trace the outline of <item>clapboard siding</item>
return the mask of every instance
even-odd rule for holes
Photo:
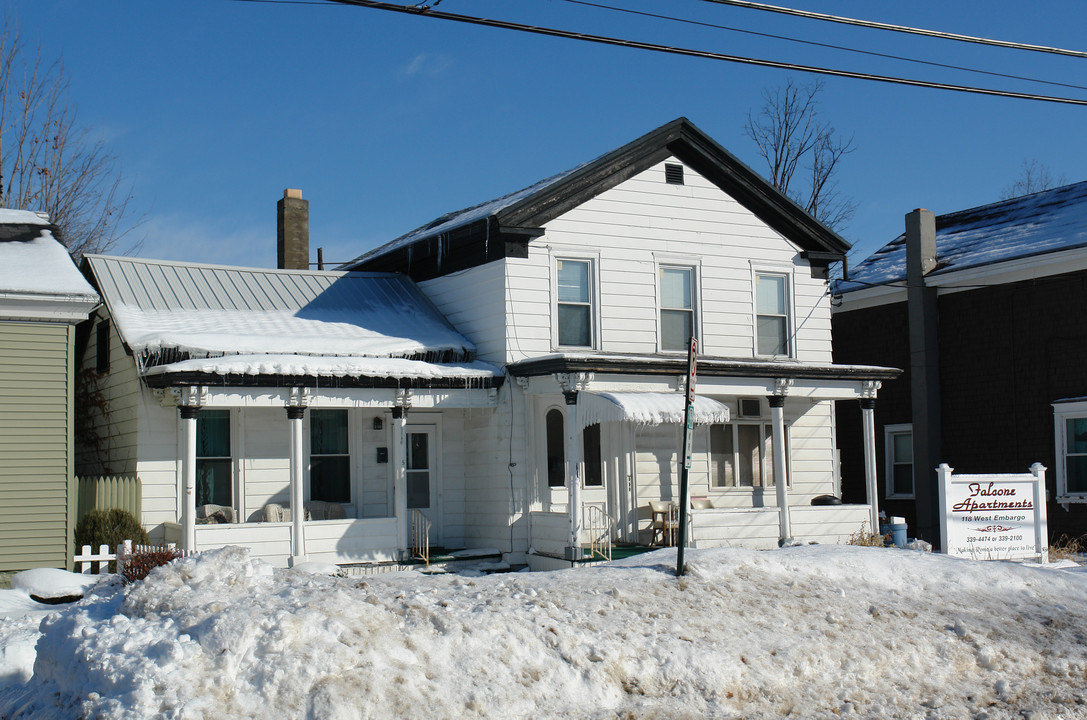
[[[72,388],[71,375],[74,328],[66,323],[0,322],[0,570],[19,570],[31,567],[66,567],[71,543],[70,521],[71,481],[73,470]]]
[[[509,276],[510,334],[523,327],[552,328],[551,276],[554,259],[588,254],[597,259],[598,351],[630,354],[658,352],[657,263],[694,264],[699,268],[698,309],[703,355],[754,357],[753,266],[792,272],[793,310],[798,360],[830,361],[829,305],[823,280],[813,279],[797,248],[716,187],[687,167],[684,187],[664,184],[662,166],[653,167],[548,223],[545,236],[530,243],[528,260],[506,259]],[[533,333],[521,336],[517,347],[510,346],[506,357],[510,362],[555,351],[554,338]]]
[[[87,346],[79,362],[76,375],[78,412],[83,430],[79,435],[76,462],[77,474],[82,476],[105,475],[131,475],[136,473],[139,424],[138,406],[140,402],[140,386],[133,357],[126,352],[114,323],[110,323],[109,370],[104,373],[96,373],[98,323],[109,319],[106,308],[102,307],[92,317]]]
[[[496,261],[481,266],[420,283],[420,287],[457,330],[470,339],[476,346],[479,359],[501,363],[505,353],[506,334],[505,281],[503,262]]]

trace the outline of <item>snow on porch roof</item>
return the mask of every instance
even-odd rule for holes
[[[146,371],[146,376],[188,374],[259,376],[273,376],[347,378],[387,378],[433,380],[463,380],[466,384],[501,376],[503,372],[496,367],[480,361],[461,363],[434,363],[398,358],[321,357],[297,355],[236,355],[227,357],[192,359],[151,368]]]
[[[579,429],[603,422],[628,422],[640,425],[656,425],[668,423],[682,424],[685,419],[685,393],[659,393],[655,392],[621,393],[579,391],[577,403],[577,416]],[[708,397],[696,395],[694,407],[695,423],[700,424],[717,424],[730,422],[729,410],[727,406]]]
[[[471,360],[475,349],[471,342],[457,332],[408,277],[393,273],[296,271],[231,267],[88,255],[87,261],[123,341],[137,354],[175,351],[194,358],[245,354],[412,358],[416,359]]]

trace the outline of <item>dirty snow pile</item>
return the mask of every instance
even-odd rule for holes
[[[548,573],[517,573],[483,576],[394,573],[364,578],[336,578],[273,569],[236,547],[173,563],[133,586],[98,585],[85,600],[42,618],[32,678],[0,688],[0,718],[257,718],[530,717],[957,718],[1087,717],[1087,574],[1065,570],[970,561],[908,551],[842,546],[809,546],[765,552],[732,549],[689,551],[689,574],[680,580],[673,575],[674,550],[663,550],[606,566]],[[7,621],[0,621],[0,644],[9,641]]]

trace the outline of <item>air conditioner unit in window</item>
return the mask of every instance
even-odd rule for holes
[[[738,403],[738,416],[742,418],[756,418],[761,417],[761,401],[757,398],[739,398]]]

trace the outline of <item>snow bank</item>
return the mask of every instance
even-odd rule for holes
[[[124,591],[101,592],[43,621],[33,679],[0,691],[0,717],[191,718],[608,717],[1000,718],[1082,716],[1087,672],[1087,575],[876,548],[813,546],[772,551],[716,550],[690,551],[688,577],[673,577],[674,550],[665,550],[601,567],[551,573],[517,573],[476,578],[399,573],[358,580],[274,570],[231,547],[177,562]]]

